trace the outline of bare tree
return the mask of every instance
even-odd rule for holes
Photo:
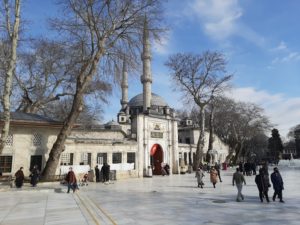
[[[41,109],[45,108],[47,104],[53,101],[57,101],[65,96],[74,96],[74,88],[72,87],[73,71],[74,64],[68,54],[69,54],[68,50],[60,43],[54,41],[50,41],[45,39],[37,40],[32,42],[32,46],[26,53],[20,54],[19,61],[19,68],[16,76],[19,92],[22,95],[18,98],[20,102],[16,110],[28,113],[39,113]]]
[[[268,130],[270,126],[270,123],[268,119],[263,113],[263,109],[252,103],[238,102],[228,98],[223,97],[219,99],[215,103],[215,119],[214,121],[215,127],[214,131],[222,141],[229,145],[230,150],[229,154],[226,158],[227,163],[232,160],[234,163],[239,159],[241,155],[246,155],[248,150],[247,146],[244,144],[252,142],[250,141],[259,138],[255,138],[259,136],[264,136],[264,132]]]
[[[228,81],[231,79],[232,75],[228,75],[226,71],[226,62],[224,57],[221,53],[207,51],[200,55],[190,54],[177,54],[170,56],[166,64],[172,72],[172,77],[175,83],[175,85],[182,92],[199,107],[200,133],[197,144],[196,159],[193,166],[197,168],[200,164],[203,158],[205,135],[205,108],[211,101],[214,96],[217,96],[223,93],[224,89],[228,87]]]
[[[9,132],[10,122],[10,98],[12,90],[13,76],[16,67],[17,53],[18,40],[20,20],[20,10],[21,0],[15,0],[13,14],[13,18],[11,18],[11,6],[9,0],[3,0],[5,21],[5,24],[1,24],[1,26],[4,26],[5,30],[4,40],[8,45],[9,50],[6,58],[4,63],[7,67],[5,69],[5,78],[3,95],[2,99],[3,112],[3,116],[4,124],[1,132],[0,145],[0,155],[5,147],[5,143]],[[1,45],[4,43],[1,39]]]
[[[66,0],[60,2],[64,8],[62,19],[57,19],[52,21],[53,27],[57,29],[64,37],[67,41],[68,45],[78,48],[81,54],[77,54],[77,64],[75,92],[70,112],[64,122],[64,124],[57,137],[57,139],[52,148],[45,168],[43,174],[44,179],[50,179],[55,173],[59,160],[61,154],[64,148],[64,143],[79,115],[83,110],[85,93],[87,92],[96,73],[99,71],[99,75],[103,78],[105,74],[112,74],[118,70],[118,63],[126,55],[128,59],[137,58],[137,51],[140,47],[140,36],[144,22],[145,14],[150,26],[154,25],[155,20],[160,19],[160,15],[161,9],[159,0],[126,0],[122,1],[114,0],[107,1],[97,0]]]

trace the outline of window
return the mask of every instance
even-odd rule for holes
[[[97,156],[97,164],[101,164],[101,165],[105,163],[107,163],[107,153],[98,153]]]
[[[114,159],[112,160],[113,164],[123,163],[122,162],[122,153],[113,153],[112,158]]]
[[[91,153],[82,153],[81,158],[81,163],[79,164],[84,165],[91,165]]]
[[[184,160],[186,166],[187,164],[187,152],[184,152]]]
[[[6,146],[12,146],[13,144],[13,135],[12,134],[8,134],[6,141],[5,145],[6,143]]]
[[[186,144],[190,144],[190,138],[185,138],[186,142]]]
[[[73,153],[62,153],[61,158],[61,165],[73,165]]]
[[[127,163],[134,163],[134,169],[135,167],[135,152],[128,152],[127,155]]]
[[[127,155],[127,163],[135,163],[135,152],[128,152]]]
[[[12,168],[12,156],[0,156],[0,171],[3,173],[10,173]]]
[[[34,133],[32,138],[32,142],[33,146],[41,146],[42,142],[42,135],[39,133]]]

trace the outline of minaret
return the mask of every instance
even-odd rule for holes
[[[121,110],[125,112],[126,108],[127,108],[128,100],[128,77],[126,61],[125,57],[123,61],[122,78],[121,86],[122,92],[122,98],[120,102],[122,107]]]
[[[149,34],[147,18],[145,16],[143,35],[143,52],[141,56],[141,58],[143,62],[143,73],[141,77],[141,82],[143,85],[143,111],[145,112],[151,105],[151,85],[152,81],[151,70],[151,62],[150,43]]]

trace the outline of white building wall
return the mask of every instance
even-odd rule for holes
[[[29,170],[31,157],[33,155],[42,155],[42,167],[44,167],[47,160],[51,148],[56,139],[56,134],[58,131],[57,129],[53,129],[37,127],[36,128],[20,127],[11,127],[10,132],[13,136],[13,145],[5,147],[2,155],[9,155],[13,157],[12,168],[12,174],[14,174],[20,167],[24,167],[23,171],[26,177],[30,174]],[[41,145],[37,146],[33,146],[33,135],[36,133],[41,134],[42,139],[41,140]]]

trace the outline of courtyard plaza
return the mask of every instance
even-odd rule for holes
[[[150,178],[130,179],[113,181],[109,184],[97,183],[91,183],[87,186],[82,186],[78,192],[66,194],[67,187],[57,183],[39,183],[38,187],[32,188],[26,183],[22,189],[10,188],[4,185],[0,186],[0,225],[75,225],[124,224],[128,225],[139,224],[151,225],[156,224],[176,224],[180,225],[193,224],[245,224],[249,225],[260,224],[283,225],[300,223],[299,185],[300,187],[299,170],[280,170],[285,184],[283,195],[284,203],[280,203],[278,199],[274,203],[271,199],[270,203],[260,202],[257,188],[254,182],[254,176],[246,176],[247,185],[243,187],[243,193],[246,199],[242,202],[236,202],[237,189],[232,186],[232,175],[235,169],[231,168],[226,171],[221,171],[222,183],[217,183],[215,190],[209,180],[209,174],[205,173],[204,181],[205,185],[203,189],[198,188],[194,173],[181,175],[157,176]],[[271,186],[269,196],[273,196],[273,190]],[[271,167],[269,173],[273,172]]]

